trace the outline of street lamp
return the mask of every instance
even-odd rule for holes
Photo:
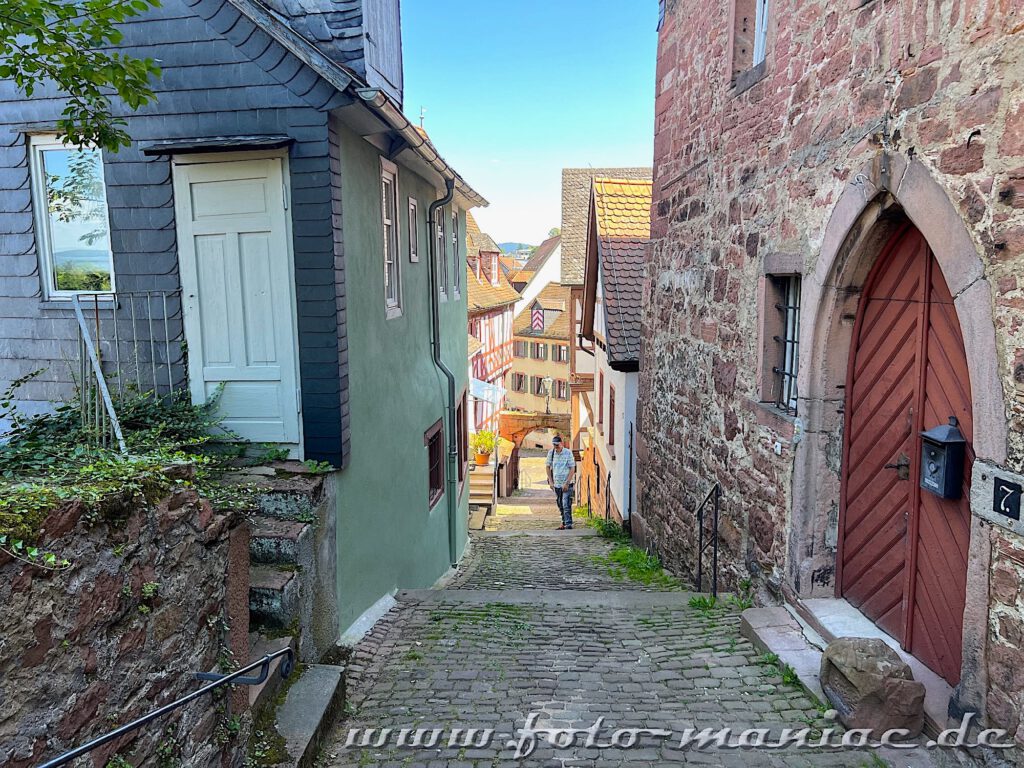
[[[552,376],[545,376],[543,379],[543,383],[545,388],[546,402],[546,414],[551,414],[550,407],[551,391],[554,380]]]

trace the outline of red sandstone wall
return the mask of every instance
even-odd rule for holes
[[[675,517],[681,498],[693,506],[714,478],[723,478],[730,512],[722,530],[732,572],[754,569],[776,577],[786,557],[784,538],[792,464],[790,426],[757,404],[757,280],[764,257],[795,261],[811,272],[831,210],[852,173],[878,151],[884,115],[890,112],[887,141],[894,150],[925,162],[959,210],[986,265],[1010,426],[1010,463],[1019,468],[1024,460],[1024,270],[1024,3],[971,0],[870,1],[859,9],[823,0],[776,2],[766,78],[738,96],[730,89],[729,3],[697,5],[672,1],[660,37],[657,82],[653,243],[649,257],[642,384],[644,521],[661,535],[668,559],[691,560],[686,534]],[[781,457],[772,452],[777,439],[784,446]]]
[[[151,509],[136,508],[120,523],[90,525],[76,504],[58,511],[47,520],[43,540],[47,546],[72,562],[71,568],[54,574],[0,555],[0,703],[0,764],[17,768],[36,764],[81,744],[196,689],[191,672],[217,670],[219,660],[242,663],[248,660],[248,528],[241,516],[219,514],[189,491],[180,491]],[[216,766],[241,741],[218,739],[213,734],[224,717],[244,711],[249,693],[243,687],[227,698],[201,700],[146,728],[93,752],[91,765],[102,766],[117,752],[138,765],[154,765],[157,744],[189,766]],[[143,599],[142,586],[149,582],[160,584],[154,599]]]
[[[1016,0],[872,0],[836,3],[825,0],[779,0],[773,7],[766,77],[741,94],[731,88],[730,2],[698,4],[670,0],[660,35],[657,75],[653,243],[648,257],[641,384],[640,495],[639,526],[674,570],[693,563],[692,529],[687,517],[716,478],[724,484],[723,552],[726,583],[748,572],[777,591],[787,577],[786,566],[807,556],[792,544],[793,423],[758,403],[758,281],[765,259],[813,273],[831,213],[858,170],[883,149],[922,164],[947,194],[983,263],[996,333],[998,375],[1008,426],[1006,467],[1019,472],[1024,466],[1024,2]],[[1024,707],[1021,680],[1023,550],[1020,536],[993,531],[988,645],[989,707],[993,721],[1016,730]],[[841,452],[841,431],[821,435],[836,488]],[[804,578],[828,592],[833,575],[824,567]],[[799,547],[827,548],[830,540],[820,532]],[[805,336],[815,318],[804,316]]]

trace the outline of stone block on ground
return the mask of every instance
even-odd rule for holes
[[[326,665],[310,665],[303,670],[300,677],[291,686],[277,713],[276,726],[278,732],[285,742],[285,748],[291,760],[278,766],[292,768],[307,768],[313,764],[323,735],[341,706],[344,695],[344,669],[338,666]]]
[[[871,729],[875,738],[888,729],[902,728],[908,731],[910,738],[919,735],[924,727],[924,685],[914,679],[909,665],[881,639],[847,637],[836,639],[827,646],[821,660],[820,680],[823,691],[838,713],[841,721],[846,727]]]

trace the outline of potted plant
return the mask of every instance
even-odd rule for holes
[[[481,430],[470,436],[470,445],[474,451],[476,464],[481,466],[489,464],[491,454],[495,449],[497,442],[497,437],[494,432],[487,430]]]

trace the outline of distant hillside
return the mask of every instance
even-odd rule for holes
[[[520,250],[525,250],[535,247],[525,243],[514,243],[509,242],[505,243],[500,243],[499,246],[504,253],[511,253]]]

